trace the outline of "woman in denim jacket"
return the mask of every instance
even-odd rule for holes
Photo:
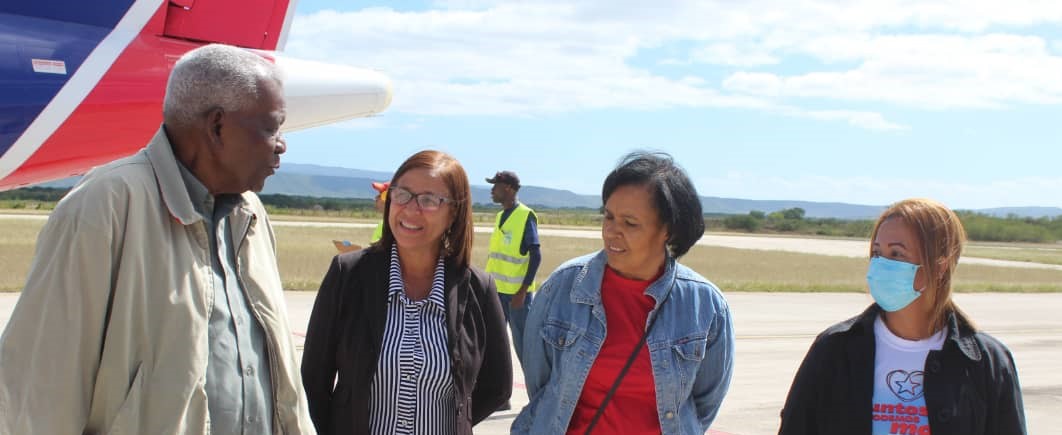
[[[513,422],[512,434],[608,433],[704,434],[715,417],[729,385],[733,368],[734,336],[728,304],[714,284],[676,261],[703,235],[704,227],[698,194],[684,171],[665,153],[635,153],[627,156],[605,181],[603,189],[604,217],[602,228],[603,250],[571,260],[557,269],[543,285],[531,307],[524,339],[524,371],[530,402]]]

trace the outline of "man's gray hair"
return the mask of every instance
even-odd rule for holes
[[[269,79],[282,83],[280,73],[276,66],[258,55],[236,47],[220,44],[210,44],[188,52],[177,61],[169,77],[163,104],[164,121],[173,126],[190,124],[214,108],[221,108],[226,111],[237,111],[246,108],[254,103],[258,95],[258,80]]]

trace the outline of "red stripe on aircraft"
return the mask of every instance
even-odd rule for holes
[[[134,153],[148,142],[161,123],[161,103],[169,68],[180,54],[195,47],[195,44],[165,40],[156,36],[161,33],[165,7],[164,2],[141,32],[120,55],[93,89],[59,128],[45,141],[21,167],[3,181],[15,185],[45,179],[54,179],[78,174],[89,168]]]
[[[289,0],[275,0],[271,2],[262,2],[258,0],[232,0],[211,2],[184,0],[171,0],[165,20],[165,36],[192,40],[216,42],[245,47],[272,51],[276,49],[289,5]]]
[[[164,1],[159,8],[137,36],[115,61],[94,88],[55,132],[15,171],[2,180],[5,186],[16,186],[83,174],[88,169],[134,153],[146,145],[162,123],[162,101],[169,72],[180,55],[207,42],[167,37],[167,12],[173,13],[173,6]],[[209,41],[266,49],[276,46],[288,4],[288,0],[280,0],[273,6],[267,31],[272,36],[253,44],[235,44],[243,41],[237,35],[261,34],[256,30],[240,25],[239,11],[229,9],[226,16],[228,37]],[[265,53],[259,53],[271,61],[273,57]]]

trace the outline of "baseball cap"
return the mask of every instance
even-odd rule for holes
[[[487,178],[486,182],[493,184],[500,183],[498,182],[508,184],[514,187],[520,187],[520,182],[518,176],[514,172],[510,171],[499,171],[491,178]]]

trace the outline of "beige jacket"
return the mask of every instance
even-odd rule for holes
[[[93,170],[59,203],[39,235],[34,261],[24,290],[0,342],[0,434],[209,434],[208,406],[204,388],[208,354],[208,326],[214,294],[210,289],[211,271],[206,225],[194,210],[164,130],[160,129],[149,145],[138,153]],[[276,242],[265,211],[256,195],[248,192],[231,216],[238,256],[237,267],[249,304],[266,333],[274,392],[274,427],[277,434],[305,434],[314,432],[304,395],[275,257]]]

